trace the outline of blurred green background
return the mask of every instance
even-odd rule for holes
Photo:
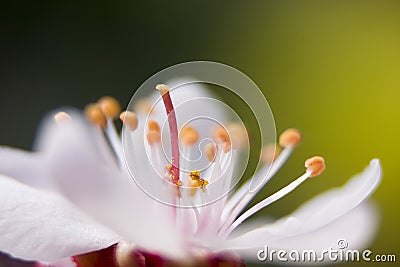
[[[400,1],[211,1],[205,2],[173,1],[136,3],[132,1],[120,2],[95,1],[78,3],[53,1],[43,2],[18,1],[1,6],[0,35],[0,143],[30,149],[37,125],[43,115],[51,109],[66,105],[81,107],[103,95],[113,95],[126,105],[135,89],[151,75],[170,65],[191,60],[213,60],[230,65],[242,71],[255,81],[265,94],[274,113],[278,133],[289,127],[301,128],[305,140],[284,168],[264,192],[269,193],[286,184],[302,172],[304,159],[315,154],[322,154],[327,160],[327,170],[323,176],[263,211],[278,216],[287,214],[301,203],[321,191],[343,183],[352,175],[362,170],[374,156],[380,158],[385,172],[383,181],[374,196],[381,209],[381,230],[371,249],[376,253],[400,255],[398,194],[400,167],[398,159],[400,128]]]

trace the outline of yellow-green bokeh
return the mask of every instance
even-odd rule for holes
[[[400,126],[400,1],[267,1],[240,7],[236,14],[240,14],[235,36],[229,35],[231,45],[225,48],[234,55],[236,67],[243,69],[261,87],[274,112],[278,133],[289,127],[295,127],[301,129],[304,135],[304,141],[282,171],[265,191],[272,192],[287,183],[302,171],[304,159],[315,154],[324,155],[327,163],[327,170],[320,178],[310,181],[296,192],[263,211],[264,214],[284,215],[312,196],[330,187],[343,184],[350,176],[360,171],[375,157],[381,160],[384,174],[382,182],[374,196],[381,210],[381,226],[379,234],[371,249],[376,253],[395,253],[399,257],[399,229],[398,194],[400,170],[398,160]],[[224,28],[219,28],[217,32],[224,34]]]

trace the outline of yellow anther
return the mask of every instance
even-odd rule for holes
[[[228,132],[231,139],[231,145],[233,149],[238,149],[236,148],[242,147],[247,144],[247,133],[246,129],[242,124],[236,123],[230,123],[232,124],[228,124],[227,127]]]
[[[153,120],[149,120],[148,123],[148,130],[150,131],[154,131],[160,133],[160,128],[159,124],[155,121]]]
[[[191,172],[190,173],[189,175],[192,180],[199,180],[200,178],[200,171],[196,170],[195,170]]]
[[[317,156],[313,156],[315,157],[310,158],[305,161],[305,166],[307,169],[307,171],[312,171],[310,177],[314,177],[319,175],[324,171],[325,167],[325,162],[323,157]]]
[[[188,125],[185,125],[181,130],[179,136],[180,139],[183,144],[187,146],[191,146],[197,142],[199,138],[199,134],[198,134],[197,130],[192,127]]]
[[[280,153],[281,149],[280,147],[275,145],[276,144],[269,144],[271,145],[266,145],[262,150],[261,155],[261,159],[264,164],[269,164],[273,162]]]
[[[62,124],[63,123],[72,121],[72,119],[70,115],[69,115],[65,112],[59,112],[54,115],[54,117],[55,121],[59,124]]]
[[[226,142],[230,142],[229,134],[228,134],[227,130],[223,127],[219,127],[214,131],[213,135],[217,142],[221,142],[222,143]]]
[[[116,118],[121,112],[121,106],[119,102],[114,98],[109,96],[106,96],[99,99],[98,104],[100,108],[104,115],[108,118]]]
[[[85,115],[89,121],[91,121],[94,125],[98,126],[103,129],[106,127],[107,123],[106,117],[105,116],[100,108],[98,104],[90,104],[86,106],[84,111]]]
[[[137,116],[135,113],[129,111],[125,111],[121,113],[119,117],[120,119],[123,123],[125,125],[132,131],[136,129],[138,125],[138,121]]]
[[[161,95],[163,95],[168,92],[169,92],[170,88],[170,87],[164,84],[158,84],[156,87],[156,89],[160,91]]]
[[[230,151],[231,149],[231,141],[229,135],[227,131],[224,127],[220,127],[216,129],[213,134],[215,141],[222,144],[222,148],[224,153],[226,153]]]
[[[217,146],[213,143],[208,143],[205,147],[205,153],[207,158],[210,162],[214,162],[216,157],[217,151]]]
[[[150,100],[146,98],[141,98],[136,102],[134,106],[134,110],[138,113],[151,114],[154,112],[154,108],[153,110],[152,107]]]
[[[296,146],[301,140],[301,134],[298,129],[290,128],[286,130],[280,135],[279,142],[279,143],[282,147],[291,146]]]
[[[213,136],[214,134],[214,139],[219,143],[223,144],[222,148],[225,154],[226,153],[228,152],[232,149],[236,149],[243,146],[248,143],[247,142],[247,132],[245,128],[243,125],[236,123],[232,123],[227,125],[226,130],[224,127],[220,127],[214,131]]]
[[[189,175],[190,176],[189,185],[191,187],[191,191],[190,192],[192,196],[196,193],[196,189],[200,187],[204,193],[205,187],[210,183],[206,180],[201,178],[200,175],[200,171],[196,170],[192,171]]]
[[[154,131],[149,131],[147,134],[147,139],[150,146],[154,145],[154,144],[162,142],[161,141],[161,137],[160,132]]]

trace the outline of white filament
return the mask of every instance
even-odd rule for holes
[[[226,237],[238,226],[244,221],[255,213],[286,195],[293,191],[298,186],[309,178],[312,172],[312,170],[308,170],[308,171],[291,183],[272,195],[266,198],[249,209],[236,219],[229,227],[226,231],[222,232],[222,234]]]
[[[268,182],[274,176],[287,160],[291,154],[294,148],[291,146],[287,146],[289,147],[285,147],[275,161],[270,165],[263,167],[257,174],[254,178],[248,181],[239,188],[232,196],[227,202],[224,208],[221,218],[221,222],[222,224],[221,229],[226,230],[229,226],[248,204],[253,198]],[[251,184],[259,180],[264,176],[261,184],[257,186],[256,190],[250,191]]]

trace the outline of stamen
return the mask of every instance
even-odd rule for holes
[[[283,147],[291,146],[295,146],[299,144],[301,140],[301,134],[298,129],[290,128],[286,130],[280,135],[279,142],[279,144]]]
[[[200,175],[200,171],[196,170],[191,172],[190,171],[189,177],[190,175],[189,186],[191,187],[190,194],[192,196],[194,196],[196,192],[199,187],[201,188],[202,192],[204,192],[206,184],[207,186],[209,182],[206,180],[201,178]]]
[[[138,124],[138,119],[136,114],[132,112],[128,111],[125,111],[121,113],[119,117],[120,119],[123,123],[125,125],[132,131],[133,131],[137,128]]]
[[[65,112],[58,112],[58,113],[54,115],[54,117],[55,121],[59,124],[72,121],[72,119],[70,115],[69,115]]]
[[[160,133],[160,127],[157,122],[153,120],[149,120],[148,123],[148,130],[151,131],[155,131]]]
[[[161,137],[160,128],[157,122],[152,120],[149,120],[148,123],[148,128],[147,139],[149,144],[151,145],[162,142],[161,141]]]
[[[236,148],[242,147],[246,144],[247,138],[247,132],[245,128],[241,124],[237,123],[232,123],[227,126],[227,128],[228,132],[231,139],[232,147],[234,149],[238,149]]]
[[[163,84],[156,85],[156,89],[160,91],[166,110],[170,131],[171,146],[172,154],[172,167],[171,172],[173,177],[172,180],[176,185],[180,179],[179,178],[180,167],[179,166],[180,162],[179,157],[179,153],[180,153],[179,149],[178,130],[174,108],[170,95],[168,86]]]
[[[121,112],[121,106],[119,102],[114,98],[109,96],[106,96],[99,99],[98,104],[100,108],[103,113],[107,118],[111,118],[113,119],[117,117]]]
[[[324,171],[325,167],[325,163],[324,158],[323,158],[319,156],[315,156],[311,158],[310,158],[305,161],[305,166],[307,169],[307,171],[311,171],[311,173],[310,177],[314,177],[319,175]]]
[[[274,162],[263,167],[256,175],[253,179],[248,181],[240,187],[228,201],[225,206],[222,214],[221,219],[222,224],[221,229],[224,230],[228,228],[234,221],[244,209],[263,187],[269,182],[280,169],[287,160],[291,154],[294,148],[293,146],[285,147]],[[254,184],[251,189],[250,185],[255,182],[259,183],[255,188]]]
[[[272,195],[266,198],[249,209],[236,219],[229,227],[229,228],[224,231],[224,229],[222,229],[221,234],[226,237],[238,226],[244,221],[255,213],[262,209],[263,208],[273,203],[291,192],[302,183],[307,180],[310,176],[312,172],[313,171],[307,170],[306,173],[301,176],[291,183]]]
[[[271,145],[266,145],[262,150],[261,155],[261,159],[264,164],[271,164],[277,158],[281,151],[281,149],[280,147],[275,145],[276,144],[269,144]]]
[[[94,125],[98,126],[102,129],[104,129],[106,127],[107,123],[106,117],[105,116],[100,108],[97,104],[90,104],[85,107],[84,113],[88,120],[92,122]]]
[[[179,135],[180,139],[184,145],[188,146],[192,146],[193,145],[198,141],[199,137],[197,130],[192,127],[188,125],[185,125],[181,130]]]
[[[216,129],[213,134],[215,141],[222,144],[222,149],[225,154],[231,150],[231,142],[230,137],[227,131],[224,127],[220,127]]]
[[[161,136],[159,132],[155,131],[149,131],[147,134],[147,139],[150,146],[152,146],[153,145],[161,142]]]
[[[151,114],[155,111],[152,108],[151,102],[146,98],[140,98],[136,103],[134,107],[134,110],[139,113],[149,114],[149,113]]]
[[[237,123],[232,123],[228,125],[227,124],[226,130],[224,127],[220,127],[215,130],[213,134],[214,138],[217,142],[222,144],[222,148],[225,154],[226,153],[228,152],[232,149],[236,149],[245,145],[247,140],[247,132],[245,128],[241,125]]]
[[[205,153],[207,158],[210,162],[214,162],[216,157],[217,151],[217,146],[213,143],[208,143],[205,147]]]

